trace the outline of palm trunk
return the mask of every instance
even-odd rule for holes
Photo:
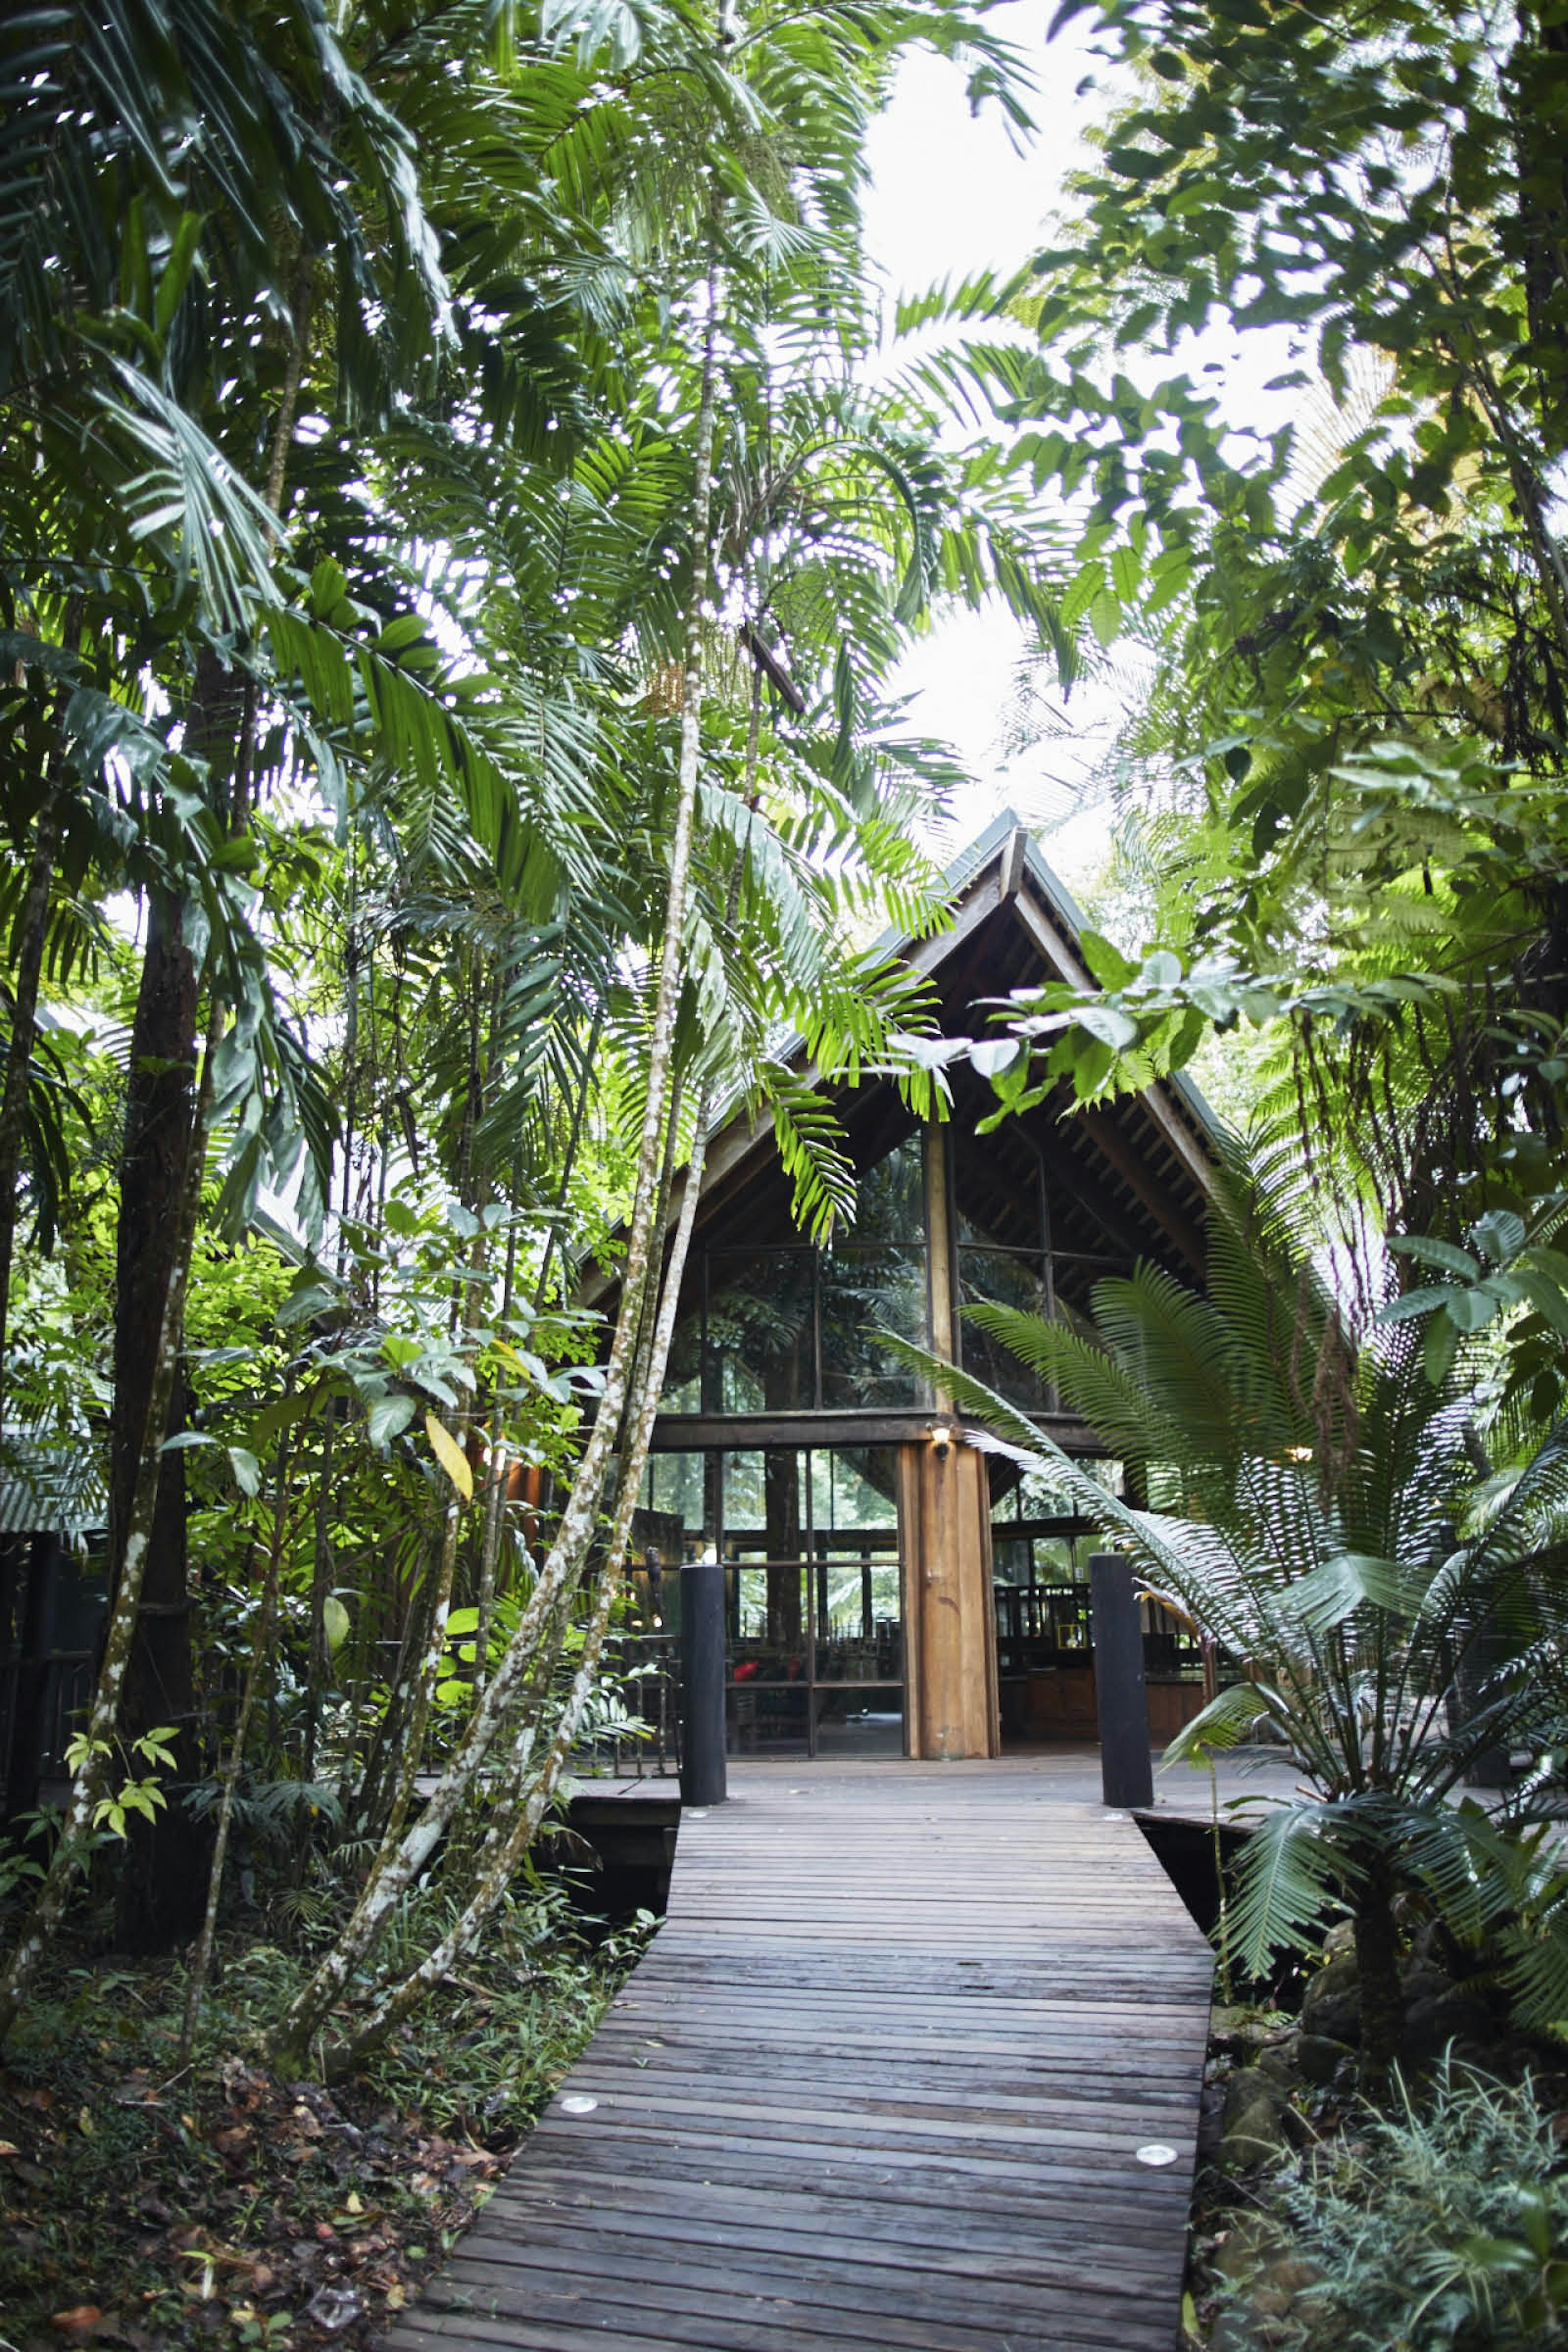
[[[1391,1886],[1373,1857],[1354,1912],[1354,1940],[1358,1976],[1361,2034],[1358,2086],[1365,2096],[1376,2099],[1385,2090],[1390,2070],[1400,2054],[1403,2039],[1403,2014],[1398,1961],[1398,1944]]]
[[[282,2021],[270,2045],[278,2063],[299,2063],[402,1895],[426,1866],[458,1807],[472,1792],[495,1738],[530,1671],[534,1643],[579,1578],[593,1542],[608,1459],[618,1433],[629,1370],[651,1266],[663,1244],[654,1216],[667,1129],[666,1108],[673,1068],[677,1017],[684,976],[683,935],[691,860],[701,719],[703,607],[710,567],[720,278],[716,255],[710,265],[696,442],[692,509],[692,579],[688,614],[678,786],[654,1022],[648,1049],[648,1082],[618,1314],[602,1397],[549,1554],[508,1650],[474,1708],[468,1729],[395,1852],[378,1857],[351,1919]]]
[[[322,1455],[317,1490],[312,1570],[308,1681],[301,1771],[305,1782],[314,1781],[321,1714],[326,1681],[331,1668],[331,1655],[326,1634],[325,1610],[332,1581],[333,1563],[330,1529],[337,1405],[335,1397],[328,1395],[323,1407]]]
[[[164,1303],[182,1240],[179,1211],[195,1150],[193,1087],[198,1012],[198,979],[178,903],[155,893],[148,904],[146,939],[133,1029],[120,1181],[113,1343],[114,1395],[110,1489],[110,1590],[117,1587],[143,1458],[146,1402],[162,1342]],[[160,1460],[154,1516],[141,1578],[141,1596],[121,1700],[121,1728],[127,1739],[164,1726],[172,1730],[176,1787],[200,1778],[187,1562],[185,1455],[174,1450]],[[116,1941],[136,1954],[165,1950],[197,1932],[207,1854],[207,1831],[178,1801],[152,1822],[137,1817],[129,1826],[116,1894]],[[184,1358],[177,1363],[168,1433],[179,1433],[186,1416]]]
[[[207,1024],[194,1132],[178,1223],[178,1235],[163,1309],[159,1343],[150,1384],[138,1474],[100,1673],[87,1727],[89,1756],[73,1783],[48,1872],[0,1984],[0,2042],[6,2037],[63,1916],[72,1888],[89,1853],[104,1757],[112,1750],[157,1507],[159,1477],[182,1350],[185,1292],[199,1213],[205,1132],[213,1089],[213,1064],[222,1033],[222,1004],[214,992]]]

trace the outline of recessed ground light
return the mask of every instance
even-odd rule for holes
[[[1152,2143],[1138,2147],[1135,2157],[1140,2163],[1152,2168],[1163,2168],[1177,2162],[1178,2151],[1166,2144]]]
[[[574,2116],[584,2116],[595,2112],[598,2104],[597,2098],[581,2094],[569,2094],[563,2096],[560,2103],[563,2112]]]

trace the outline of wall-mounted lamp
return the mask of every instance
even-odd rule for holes
[[[943,1463],[948,1457],[953,1441],[952,1431],[946,1424],[937,1424],[931,1432],[931,1441],[936,1460]]]

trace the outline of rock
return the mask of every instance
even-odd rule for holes
[[[1407,2010],[1419,2002],[1435,2000],[1453,1989],[1453,1980],[1446,1971],[1430,1964],[1417,1963],[1405,1972],[1402,1985],[1402,1999]]]
[[[1298,2038],[1295,2048],[1296,2058],[1302,2080],[1315,2086],[1325,2086],[1334,2080],[1343,2062],[1354,2058],[1354,2050],[1348,2042],[1319,2033],[1302,2033]]]
[[[1301,2022],[1304,2032],[1344,2042],[1360,2040],[1358,1974],[1353,1954],[1340,1954],[1316,1974],[1310,1984],[1302,2005]]]
[[[1252,2313],[1261,2318],[1284,2317],[1305,2293],[1319,2283],[1321,2273],[1314,2263],[1301,2255],[1284,2255],[1265,2265],[1250,2292],[1248,2300]]]
[[[1274,2030],[1258,2011],[1238,2005],[1216,2006],[1210,2012],[1210,2042],[1213,2047],[1234,2055],[1246,2055],[1264,2042]]]
[[[1264,2074],[1288,2095],[1302,2079],[1298,2053],[1301,2035],[1293,2033],[1261,2051],[1256,2062],[1256,2071]]]
[[[1354,1926],[1352,1920],[1346,1918],[1336,1923],[1325,1937],[1323,1947],[1324,1955],[1331,1959],[1346,1956],[1354,1957]]]
[[[1226,2092],[1220,2159],[1226,2168],[1235,2169],[1274,2158],[1288,2147],[1284,2116],[1286,2102],[1277,2084],[1256,2069],[1236,2074]]]
[[[1233,2287],[1249,2278],[1259,2266],[1270,2244],[1275,2242],[1268,2224],[1258,2215],[1242,2215],[1230,2222],[1215,2258],[1215,2271]]]
[[[1493,2026],[1492,2013],[1484,1998],[1463,1986],[1450,1986],[1442,1993],[1413,2001],[1405,2014],[1405,2049],[1412,2057],[1435,2053],[1451,2042],[1489,2042]]]

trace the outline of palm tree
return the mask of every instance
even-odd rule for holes
[[[1408,1323],[1357,1319],[1313,1261],[1290,1186],[1251,1167],[1237,1149],[1219,1171],[1209,1221],[1208,1297],[1198,1297],[1151,1265],[1096,1286],[1093,1334],[994,1305],[965,1311],[1058,1388],[1160,1507],[1135,1510],[1114,1497],[979,1383],[942,1374],[1008,1452],[1066,1480],[1084,1510],[1132,1559],[1152,1591],[1169,1595],[1244,1671],[1172,1745],[1171,1758],[1226,1748],[1266,1726],[1302,1778],[1298,1793],[1271,1804],[1247,1842],[1230,1930],[1242,1962],[1258,1974],[1272,1952],[1302,1942],[1333,1900],[1352,1911],[1359,1976],[1363,2084],[1377,2086],[1398,2051],[1401,2032],[1395,1896],[1420,1888],[1468,1925],[1500,1906],[1504,1841],[1480,1807],[1454,1801],[1482,1753],[1525,1734],[1562,1673],[1568,1423],[1542,1437],[1500,1497],[1489,1486],[1468,1394],[1432,1387]]]

